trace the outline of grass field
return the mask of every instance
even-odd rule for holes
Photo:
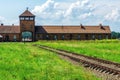
[[[90,56],[99,58],[112,61],[120,63],[120,41],[118,40],[102,40],[98,41],[100,40],[97,40],[93,41],[41,41],[37,42],[37,44],[49,46],[54,48],[66,50],[80,54],[82,54]]]
[[[60,58],[57,54],[40,49],[37,47],[31,45],[35,43],[25,43],[27,44],[19,43],[0,43],[0,80],[99,80],[89,72],[87,71],[83,68],[82,67],[73,65],[67,61],[64,60]],[[39,44],[43,44],[41,43],[48,45],[52,43],[50,42],[42,41],[43,42],[38,42]],[[63,45],[60,40],[60,42],[53,42],[53,46],[60,44]],[[74,44],[74,42],[67,42],[63,42],[66,43],[66,48],[68,48],[67,45],[69,46],[69,44],[70,43],[72,43],[70,45]],[[77,43],[79,43],[80,42],[76,42],[75,43],[77,47]],[[74,47],[75,45],[73,46]]]

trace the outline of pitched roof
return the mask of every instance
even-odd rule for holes
[[[34,18],[35,14],[34,16],[28,9],[24,11],[20,16],[20,17],[25,16],[23,17],[28,16],[33,16]]]
[[[0,33],[20,33],[20,26],[0,26]]]
[[[110,26],[36,26],[35,28],[35,32],[38,33],[94,33],[92,34],[97,33],[111,33],[111,31],[109,27]]]

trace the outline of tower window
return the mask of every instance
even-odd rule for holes
[[[24,20],[24,17],[21,17],[20,20]]]
[[[29,17],[26,17],[25,20],[29,20]]]
[[[33,16],[32,18],[31,16],[30,20],[34,20]]]

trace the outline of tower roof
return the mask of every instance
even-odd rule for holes
[[[22,17],[27,16],[31,16],[32,17],[33,16],[34,18],[35,15],[31,13],[28,9],[27,7],[27,11],[26,9],[20,16],[20,17],[24,16]]]

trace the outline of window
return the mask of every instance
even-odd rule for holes
[[[101,41],[102,37],[102,36],[100,35],[98,36]]]
[[[86,34],[85,37],[86,40],[88,40],[88,34]]]
[[[57,36],[55,34],[54,36],[54,40],[57,40]]]
[[[34,20],[34,18],[32,17],[30,17],[30,20]]]
[[[64,40],[64,35],[62,35],[62,40]]]
[[[95,35],[92,35],[92,39],[95,40]]]
[[[106,33],[106,39],[108,39],[108,35]]]
[[[29,17],[26,17],[25,20],[29,20]]]
[[[24,17],[20,17],[20,20],[24,20]]]
[[[6,35],[5,37],[5,41],[9,41],[9,35]]]
[[[16,41],[17,38],[15,34],[13,37],[14,42],[15,41]]]
[[[78,35],[78,40],[80,40],[80,35]]]
[[[70,40],[72,40],[73,35],[71,33],[70,36]]]
[[[46,35],[46,39],[49,40],[49,35]]]

